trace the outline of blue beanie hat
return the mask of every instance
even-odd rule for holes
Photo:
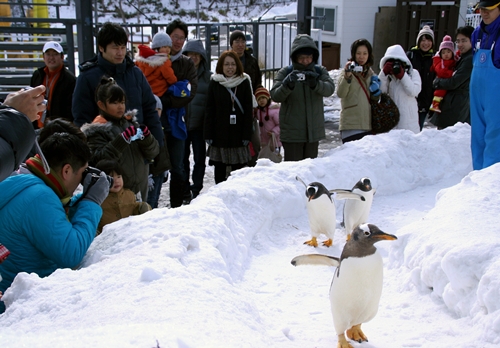
[[[152,49],[154,49],[166,46],[171,47],[172,45],[172,41],[168,34],[164,32],[158,32],[158,33],[154,35],[151,46]]]

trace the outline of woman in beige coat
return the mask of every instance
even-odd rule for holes
[[[340,131],[343,143],[360,139],[367,135],[372,134],[371,129],[371,108],[368,96],[375,101],[379,100],[380,94],[378,79],[371,68],[374,61],[371,44],[365,39],[357,39],[351,46],[351,57],[340,74],[338,82],[337,95],[341,98]]]

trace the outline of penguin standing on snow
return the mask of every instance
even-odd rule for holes
[[[294,266],[309,264],[333,266],[337,267],[330,287],[330,300],[334,325],[338,338],[337,348],[352,348],[345,337],[345,331],[348,338],[360,342],[369,341],[361,329],[361,324],[370,321],[377,313],[383,285],[383,265],[382,258],[374,244],[382,240],[397,240],[396,236],[385,233],[376,226],[371,224],[360,224],[352,233],[351,237],[344,246],[340,259],[325,255],[314,254],[295,257],[291,262]]]
[[[325,235],[329,238],[321,244],[325,246],[329,247],[333,244],[333,239],[336,227],[336,209],[335,204],[332,198],[332,192],[327,189],[324,185],[318,182],[314,182],[306,185],[302,179],[297,176],[296,180],[300,181],[306,188],[305,194],[308,199],[306,207],[307,208],[312,239],[303,243],[317,248],[318,244],[317,239],[321,233]],[[345,199],[355,199],[359,200],[363,199],[360,195],[354,194],[347,190],[335,190],[338,198]]]
[[[371,182],[369,178],[363,177],[356,183],[350,192],[358,194],[364,197],[364,200],[347,200],[345,203],[343,213],[343,222],[347,237],[347,241],[352,231],[359,225],[367,222],[371,208],[376,189],[372,188]],[[344,192],[349,190],[340,190]],[[334,192],[337,190],[331,190]]]

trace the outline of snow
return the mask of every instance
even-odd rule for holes
[[[257,166],[234,172],[227,182],[209,188],[189,205],[174,209],[160,208],[143,215],[124,219],[109,226],[94,240],[79,270],[62,269],[45,278],[21,272],[3,298],[9,308],[0,317],[0,339],[3,347],[29,346],[122,347],[332,347],[338,341],[332,323],[328,292],[334,268],[317,266],[292,267],[290,261],[294,256],[314,252],[339,257],[346,234],[338,223],[333,246],[313,248],[302,244],[310,237],[303,184],[295,180],[296,174],[307,182],[319,181],[329,188],[351,188],[360,177],[368,176],[377,190],[369,220],[385,231],[398,236],[398,241],[376,243],[385,263],[384,287],[378,315],[363,327],[370,343],[353,343],[354,347],[493,347],[500,344],[500,238],[498,233],[500,190],[496,180],[500,174],[500,164],[471,173],[470,126],[460,124],[445,130],[426,129],[419,134],[398,130],[329,149],[318,159],[274,164],[267,160],[259,160]],[[341,219],[342,201],[337,201],[337,218]]]

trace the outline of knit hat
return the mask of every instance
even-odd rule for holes
[[[230,46],[232,46],[234,41],[241,38],[246,42],[246,38],[243,32],[239,30],[235,30],[235,31],[231,33],[230,38]]]
[[[268,99],[272,98],[271,97],[269,91],[264,87],[258,87],[255,92],[255,97],[257,101],[260,97],[265,97]]]
[[[439,47],[439,53],[441,53],[441,50],[444,49],[448,49],[454,52],[454,44],[452,41],[451,37],[448,35],[446,35],[441,43]]]
[[[168,34],[164,32],[159,32],[154,35],[151,46],[152,49],[154,49],[166,46],[171,47],[172,45],[172,41]]]
[[[418,46],[420,42],[420,38],[424,35],[426,35],[430,36],[434,44],[435,39],[434,38],[434,33],[432,29],[427,25],[424,25],[417,35],[416,44]]]

